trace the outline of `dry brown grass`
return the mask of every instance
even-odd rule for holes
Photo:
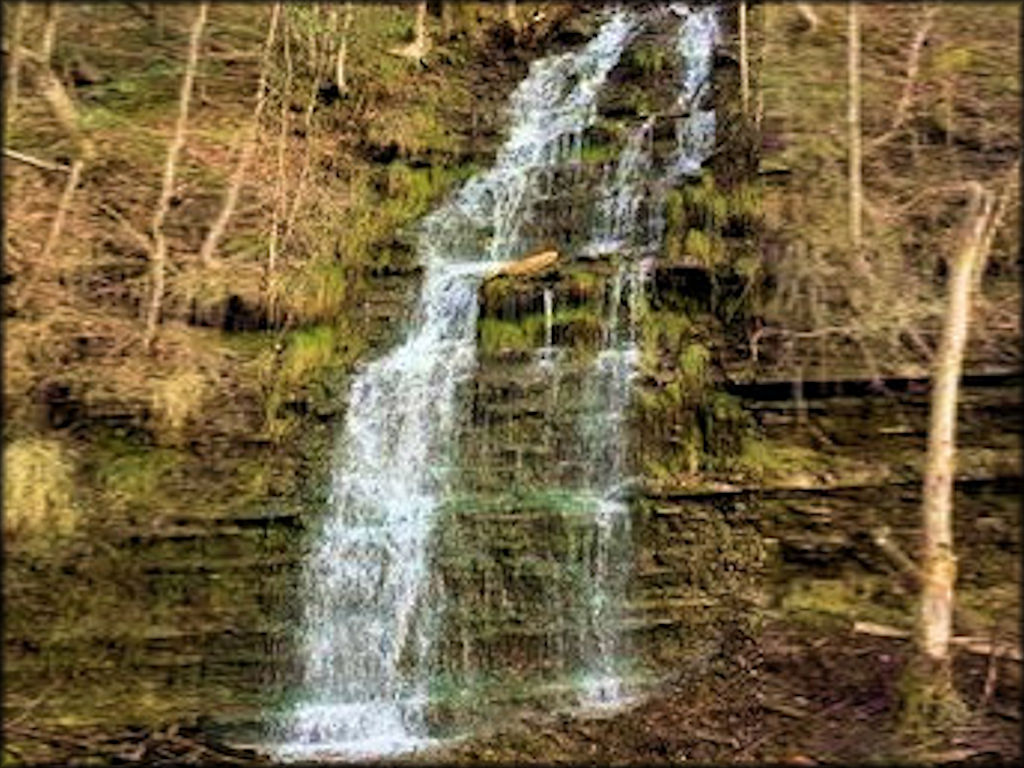
[[[207,378],[199,369],[185,369],[177,371],[164,378],[153,380],[151,393],[153,414],[158,433],[162,438],[173,444],[181,442],[185,428],[190,422],[194,422],[202,411],[208,382]]]
[[[5,447],[3,457],[4,489],[4,508],[3,525],[5,537],[38,541],[50,541],[74,531],[79,515],[73,499],[73,483],[74,461],[59,441],[33,437],[17,439]]]

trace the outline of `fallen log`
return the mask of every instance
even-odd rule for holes
[[[516,260],[503,263],[499,265],[487,275],[486,279],[491,279],[503,276],[515,276],[519,277],[533,275],[549,267],[557,261],[559,254],[554,250],[548,250]]]

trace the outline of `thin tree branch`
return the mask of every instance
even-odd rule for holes
[[[40,263],[48,262],[59,239],[68,213],[71,207],[74,193],[80,182],[85,163],[84,159],[80,157],[74,160],[46,240],[40,253]]]
[[[909,117],[909,111],[913,101],[915,88],[920,68],[921,53],[935,20],[938,10],[937,6],[928,6],[924,8],[922,20],[911,42],[907,57],[906,73],[903,88],[900,99],[897,103],[891,125],[887,131],[869,142],[869,149],[873,150],[878,148],[896,136]]]
[[[273,5],[266,39],[263,48],[263,56],[256,96],[256,102],[238,162],[225,195],[221,209],[202,244],[199,255],[202,264],[207,267],[213,262],[214,254],[237,204],[241,188],[256,149],[260,118],[266,101],[267,80],[270,66],[269,61],[282,5],[278,2]]]
[[[12,159],[43,170],[65,173],[71,173],[72,166],[52,162],[37,158],[10,148],[5,147],[3,150],[4,155]]]
[[[21,54],[21,39],[26,6],[25,0],[19,0],[14,8],[10,35],[11,42],[10,47],[10,56],[6,75],[7,79],[6,108],[5,118],[8,124],[12,121],[16,114],[20,80]]]
[[[119,212],[111,206],[103,204],[98,207],[102,212],[118,223],[131,238],[145,253],[150,254],[152,250],[153,246],[152,240],[146,235],[134,226]]]
[[[185,143],[189,109],[198,58],[200,40],[207,17],[209,2],[202,2],[191,27],[187,63],[180,91],[178,117],[165,162],[161,192],[151,225],[153,242],[151,253],[152,263],[152,290],[147,314],[144,339],[144,347],[147,352],[151,351],[157,330],[164,292],[167,255],[167,243],[163,228],[173,195],[178,158]]]

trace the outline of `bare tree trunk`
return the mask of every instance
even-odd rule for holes
[[[277,139],[277,167],[276,200],[268,246],[267,272],[265,282],[265,295],[269,314],[274,315],[274,283],[278,252],[279,235],[282,219],[285,215],[287,206],[286,200],[288,181],[285,153],[290,122],[289,102],[291,94],[293,70],[290,41],[291,32],[288,25],[287,9],[285,9],[282,21],[282,33],[283,55],[285,67],[285,77],[281,92],[279,132]]]
[[[739,38],[740,50],[739,56],[740,60],[741,100],[743,115],[747,115],[749,111],[749,79],[748,56],[747,27],[747,7],[746,0],[741,0],[739,4],[738,13]]]
[[[349,31],[353,20],[353,7],[351,2],[346,2],[345,7],[340,40],[335,63],[335,76],[336,82],[340,95],[345,96],[348,91],[348,87],[346,77],[346,63]]]
[[[927,6],[924,10],[921,24],[918,28],[911,42],[907,57],[906,73],[903,87],[900,98],[896,106],[892,122],[888,131],[870,142],[869,149],[875,149],[893,138],[909,117],[909,112],[913,102],[914,93],[920,68],[921,53],[931,29],[938,11],[937,6]]]
[[[862,243],[863,226],[862,221],[862,171],[860,106],[861,96],[860,73],[860,29],[858,4],[856,0],[850,0],[848,14],[848,129],[849,151],[849,222],[851,247],[859,254]]]
[[[188,57],[179,97],[179,112],[173,136],[169,145],[164,170],[161,192],[151,225],[153,244],[151,256],[151,270],[152,290],[147,314],[143,348],[149,353],[155,339],[161,311],[165,286],[167,247],[163,227],[174,192],[177,164],[178,158],[185,143],[189,109],[199,54],[200,42],[208,11],[209,2],[202,2],[198,9],[190,30]]]
[[[266,102],[267,81],[269,73],[271,53],[281,8],[281,3],[275,3],[272,9],[267,35],[265,41],[254,109],[238,162],[225,195],[222,206],[217,218],[208,233],[200,250],[200,262],[207,267],[212,264],[217,246],[225,231],[236,206],[242,185],[256,149],[260,118]]]
[[[429,46],[427,38],[426,28],[427,5],[426,0],[421,0],[417,5],[415,27],[415,38],[414,43],[417,50],[421,51],[420,58],[422,58]]]
[[[56,36],[56,28],[59,12],[59,7],[52,2],[47,2],[45,5],[45,22],[40,50],[40,54],[47,66],[51,63],[53,50],[55,46]]]
[[[16,115],[19,86],[20,70],[22,58],[20,50],[23,24],[26,6],[25,0],[21,0],[14,5],[8,46],[10,50],[6,75],[7,79],[6,106],[5,118],[8,126]]]
[[[505,16],[508,23],[513,30],[518,33],[519,29],[519,23],[517,15],[516,0],[506,0],[505,5]]]
[[[63,191],[46,239],[40,253],[40,263],[45,264],[50,260],[61,235],[67,215],[72,205],[74,193],[80,182],[85,163],[84,158],[80,156],[72,162],[71,169]],[[59,274],[63,271],[62,263],[57,265]]]
[[[454,33],[454,29],[452,7],[452,0],[441,0],[440,14],[441,32],[443,41],[449,41]]]
[[[94,152],[93,144],[82,132],[77,111],[68,93],[52,68],[52,57],[57,35],[58,9],[52,2],[46,5],[46,21],[44,27],[40,53],[33,58],[39,66],[41,91],[59,123],[75,144],[77,156],[72,162],[71,169],[46,238],[40,252],[39,263],[44,264],[50,261],[58,242],[73,201],[74,192],[80,182],[86,162],[92,159]],[[27,51],[22,51],[22,58],[26,57]],[[62,267],[58,263],[58,273]]]
[[[927,454],[923,488],[922,519],[923,528],[921,577],[922,585],[916,632],[917,656],[909,671],[905,699],[904,726],[914,730],[940,728],[962,713],[953,683],[950,648],[952,629],[956,560],[953,547],[953,489],[958,389],[970,320],[972,274],[981,258],[996,213],[993,195],[976,182],[968,184],[970,199],[964,233],[950,265],[948,306],[941,340],[934,366]]]
[[[405,46],[394,48],[390,50],[392,54],[421,61],[429,49],[430,45],[426,30],[427,5],[426,0],[420,0],[417,4],[415,26],[415,36],[412,42]]]
[[[992,214],[990,224],[985,233],[984,239],[981,245],[978,264],[974,273],[973,290],[980,295],[984,274],[987,268],[987,260],[997,231],[1002,222],[1015,191],[1019,192],[1020,161],[1019,158],[1007,174],[1005,185]]]
[[[314,75],[311,79],[311,86],[308,96],[303,121],[305,136],[303,160],[289,210],[285,219],[285,225],[280,241],[282,245],[287,242],[291,234],[300,208],[305,196],[305,192],[312,164],[313,144],[313,124],[312,119],[317,100],[317,83],[319,68],[314,60]]]
[[[755,122],[756,129],[760,132],[764,113],[764,94],[763,77],[759,74],[765,67],[770,57],[770,51],[768,29],[768,8],[761,7],[758,12],[761,27],[760,44],[758,52],[758,75],[756,79]]]
[[[807,22],[811,32],[816,31],[821,22],[819,18],[808,3],[797,3],[796,6],[799,13]]]

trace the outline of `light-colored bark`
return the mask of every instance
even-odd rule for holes
[[[811,32],[815,32],[820,24],[820,19],[808,3],[797,3],[796,7],[801,16],[807,21]]]
[[[922,519],[923,530],[921,575],[922,587],[917,623],[917,649],[934,675],[948,679],[928,680],[928,685],[937,690],[951,690],[949,652],[953,613],[953,593],[956,574],[956,560],[953,547],[953,490],[958,390],[964,351],[969,329],[972,275],[979,261],[995,211],[993,195],[976,182],[968,184],[970,201],[964,233],[950,264],[948,283],[948,304],[941,341],[934,365],[927,452],[923,488]]]
[[[67,215],[71,208],[75,191],[80,183],[85,164],[84,158],[80,156],[72,162],[71,169],[44,244],[40,252],[40,262],[46,264],[51,259],[62,232]],[[62,265],[58,263],[58,272]]]
[[[45,20],[40,49],[40,55],[48,66],[52,59],[52,55],[56,40],[56,31],[59,14],[59,6],[51,2],[47,2],[44,7],[45,9]]]
[[[394,55],[421,61],[429,50],[430,44],[426,29],[427,4],[425,0],[421,0],[417,3],[414,30],[414,40],[405,46],[394,48],[389,51]]]
[[[985,656],[989,656],[1021,662],[1022,656],[1020,649],[1009,643],[1002,643],[969,636],[955,636],[950,639],[951,644],[969,653]],[[875,636],[902,639],[912,638],[912,633],[902,628],[865,621],[855,621],[852,628],[853,632]]]
[[[272,294],[272,287],[278,258],[279,238],[282,219],[285,215],[287,204],[286,199],[288,184],[288,177],[286,161],[287,138],[291,122],[289,104],[291,93],[293,73],[293,66],[291,54],[290,31],[288,23],[287,8],[282,19],[282,36],[283,58],[285,67],[284,82],[282,86],[276,156],[277,162],[276,201],[268,244],[268,254],[266,288],[269,299]]]
[[[320,68],[319,51],[317,28],[319,24],[319,4],[314,4],[310,9],[312,23],[307,25],[306,34],[307,32],[308,59],[309,67],[311,72],[318,72]]]
[[[770,60],[769,34],[767,34],[768,8],[762,7],[758,12],[761,26],[760,45],[758,53],[759,69],[763,69]],[[763,77],[759,76],[755,78],[756,95],[755,100],[755,113],[754,117],[755,127],[760,131],[764,113],[764,94]]]
[[[454,31],[454,26],[452,8],[452,0],[441,0],[440,9],[441,34],[444,41],[450,40]]]
[[[895,108],[892,121],[888,130],[871,141],[870,148],[875,149],[891,140],[904,125],[908,119],[913,101],[920,69],[921,53],[935,20],[938,10],[937,6],[927,6],[923,11],[922,20],[911,41],[907,55],[907,62],[904,83],[900,98]]]
[[[1007,174],[1003,189],[995,206],[990,223],[984,235],[980,248],[979,261],[974,273],[973,289],[976,293],[980,293],[982,282],[987,266],[988,257],[990,253],[996,233],[1002,223],[1011,201],[1015,200],[1019,192],[1020,161],[1018,158]]]
[[[240,192],[256,149],[260,121],[266,101],[267,82],[270,68],[270,59],[282,4],[276,2],[272,8],[267,35],[263,47],[263,55],[257,88],[254,108],[235,170],[225,194],[221,208],[200,249],[200,261],[205,266],[209,266],[213,263],[216,250],[237,205]]]
[[[336,55],[335,64],[335,79],[340,94],[345,95],[348,91],[348,86],[346,76],[346,64],[347,56],[349,31],[353,20],[353,6],[351,2],[347,2],[345,5],[338,50]]]
[[[26,6],[25,0],[21,0],[13,7],[8,47],[9,53],[6,77],[8,82],[5,97],[5,116],[8,126],[16,114],[19,94],[20,72],[22,57],[20,51],[23,25]]]
[[[848,12],[848,112],[847,119],[848,125],[849,161],[849,226],[851,246],[859,258],[863,233],[861,123],[860,111],[861,97],[860,72],[860,27],[858,2],[850,0]]]
[[[750,90],[749,79],[747,28],[747,7],[746,0],[741,0],[738,8],[739,56],[741,88],[741,102],[743,114],[747,115],[749,111]]]
[[[199,54],[200,42],[208,12],[209,2],[202,2],[198,8],[190,30],[189,44],[186,67],[180,90],[178,115],[173,136],[169,144],[165,163],[160,196],[152,219],[151,292],[147,313],[143,348],[150,352],[157,332],[165,288],[167,253],[167,243],[163,228],[174,191],[178,158],[185,144],[189,111]]]
[[[517,12],[517,5],[515,0],[506,0],[505,5],[505,16],[508,23],[514,31],[518,32],[520,27]]]
[[[71,167],[63,164],[53,163],[13,149],[5,147],[3,151],[3,155],[12,159],[43,170],[67,173],[71,172]]]
[[[86,163],[92,159],[94,152],[93,144],[81,129],[78,113],[68,93],[52,68],[52,57],[56,43],[59,8],[51,2],[46,7],[46,14],[39,54],[34,54],[21,48],[21,58],[37,64],[40,90],[58,122],[75,144],[76,156],[72,162],[66,182],[49,229],[39,254],[39,264],[51,262],[73,202],[74,193],[81,179]],[[60,272],[61,264],[56,268]]]
[[[308,95],[303,120],[305,140],[304,145],[303,158],[296,185],[285,221],[283,232],[280,241],[281,246],[287,242],[292,232],[298,213],[305,199],[305,195],[312,166],[313,148],[313,124],[312,119],[317,100],[317,75],[311,78],[311,85]],[[319,67],[312,71],[318,73]]]

